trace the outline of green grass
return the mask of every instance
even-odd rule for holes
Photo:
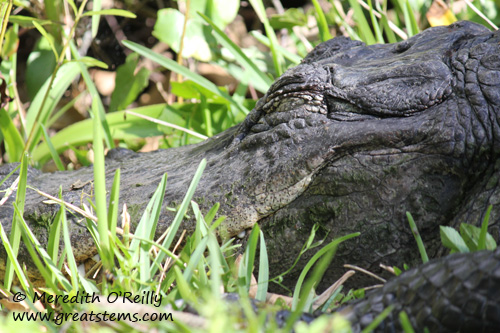
[[[313,9],[306,13],[290,11],[267,18],[262,0],[251,0],[250,3],[263,25],[266,36],[258,31],[249,32],[260,43],[268,47],[271,52],[241,48],[229,39],[224,30],[236,13],[240,1],[229,1],[226,6],[216,6],[211,2],[205,7],[189,6],[189,30],[167,37],[177,42],[180,38],[201,38],[208,51],[203,55],[235,77],[240,83],[234,92],[213,83],[179,63],[134,42],[124,41],[124,45],[135,52],[119,70],[120,75],[109,103],[101,97],[89,72],[90,67],[107,67],[98,59],[80,56],[77,49],[80,38],[77,26],[89,16],[92,38],[96,37],[99,21],[104,14],[134,19],[133,10],[113,9],[101,10],[101,1],[93,1],[93,11],[88,10],[87,0],[77,4],[72,0],[49,0],[35,10],[25,1],[0,1],[0,54],[2,58],[0,69],[0,142],[5,148],[5,162],[21,162],[10,236],[0,225],[0,235],[8,257],[3,289],[6,294],[21,291],[28,295],[27,304],[33,310],[34,285],[16,258],[20,246],[23,242],[45,282],[43,290],[50,295],[71,296],[78,292],[102,294],[131,292],[136,295],[150,291],[162,296],[162,306],[182,299],[199,313],[190,324],[176,318],[185,305],[173,308],[173,320],[148,323],[161,331],[262,331],[276,324],[266,322],[266,316],[277,308],[266,309],[257,314],[251,310],[248,294],[254,269],[259,267],[257,299],[264,300],[270,283],[277,283],[293,268],[276,277],[270,277],[264,235],[257,224],[252,231],[240,265],[235,266],[234,255],[239,250],[232,239],[220,243],[216,234],[224,218],[215,219],[218,205],[203,213],[192,198],[206,163],[202,161],[169,229],[161,241],[153,239],[164,195],[168,188],[167,174],[158,180],[159,186],[139,221],[130,221],[126,211],[119,216],[120,169],[115,172],[108,205],[106,198],[104,150],[118,145],[138,149],[142,138],[162,135],[164,148],[199,142],[203,137],[214,135],[242,121],[256,102],[246,96],[248,86],[264,94],[274,80],[288,68],[299,63],[310,44],[315,45],[340,32],[339,26],[351,37],[369,44],[400,41],[428,27],[425,15],[430,1],[386,0],[382,2],[330,1],[331,9],[324,12],[317,1],[313,1]],[[61,156],[67,149],[74,150],[82,161],[90,143],[94,154],[94,201],[86,202],[87,212],[63,202],[62,197],[49,199],[61,206],[50,227],[47,249],[43,248],[23,217],[26,191],[33,190],[27,180],[27,165],[41,167],[52,159],[60,171],[70,166]],[[320,317],[310,327],[293,321],[303,311],[311,311],[316,296],[314,292],[339,243],[357,235],[351,234],[336,239],[322,247],[311,259],[300,276],[293,294],[292,317],[283,331],[314,332],[334,327],[340,331],[349,329],[349,324],[339,316]],[[160,67],[180,74],[187,80],[172,83],[172,90],[179,98],[178,103],[149,105],[126,110],[138,97],[147,83],[148,70],[134,71],[141,59],[147,59]],[[66,212],[81,215],[93,237],[102,262],[103,279],[95,279],[80,272],[70,244]],[[459,231],[442,228],[443,243],[454,251],[470,251],[497,247],[487,231],[490,208],[480,229],[463,224]],[[19,33],[27,28],[36,31],[40,39],[28,59],[27,70],[38,74],[20,78],[17,74]],[[88,119],[74,123],[54,134],[54,124],[87,93],[92,99]],[[101,311],[111,305],[63,304],[55,308],[45,307],[45,313],[84,313],[97,308]],[[175,250],[176,236],[187,212],[196,218],[196,231],[184,237],[184,246]],[[300,29],[310,18],[316,20],[319,34],[315,40],[305,43]],[[239,310],[221,299],[223,291],[239,293],[246,320],[242,324]],[[281,45],[275,31],[285,21],[284,28],[299,56]],[[20,323],[5,315],[0,321],[0,331],[19,331]],[[454,16],[484,23],[487,19],[468,7]],[[22,328],[44,329],[56,332],[61,328],[53,322],[24,323]],[[491,10],[487,1],[475,4],[496,24],[500,24],[500,14]],[[321,242],[315,242],[316,225],[295,263],[306,252],[319,246]],[[65,95],[78,77],[85,91],[68,100]],[[114,331],[138,330],[135,323],[123,321],[112,327]],[[157,24],[152,35],[164,36],[177,30]],[[22,101],[18,90],[20,81],[29,87],[26,99]],[[406,332],[411,332],[407,317],[403,312],[400,316]],[[69,330],[82,331],[81,322],[69,323]],[[97,323],[90,323],[94,331],[110,331]],[[417,240],[423,259],[425,250],[421,240]],[[138,223],[134,235],[130,231],[130,223]],[[150,121],[147,117],[165,121],[161,125]],[[136,10],[137,1],[124,2]],[[184,13],[175,12],[176,17],[185,19]],[[190,61],[200,61],[195,53]],[[389,307],[378,320],[390,312]],[[415,224],[411,229],[418,235]],[[125,311],[136,311],[137,306]]]

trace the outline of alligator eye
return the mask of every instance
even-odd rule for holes
[[[344,121],[358,121],[379,118],[372,115],[364,114],[362,109],[342,99],[329,96],[327,99],[328,114],[328,118],[335,120]]]

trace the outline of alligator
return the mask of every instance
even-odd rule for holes
[[[206,210],[219,201],[219,214],[227,216],[220,232],[231,236],[240,235],[258,222],[264,232],[272,272],[282,272],[291,266],[314,227],[317,235],[326,241],[354,232],[361,232],[360,236],[340,245],[323,283],[329,285],[344,273],[343,263],[354,264],[379,273],[379,264],[419,266],[420,258],[406,215],[407,210],[413,215],[430,257],[439,257],[445,254],[439,239],[439,225],[458,227],[461,222],[481,223],[489,204],[496,208],[491,212],[489,230],[498,240],[500,216],[500,158],[500,34],[472,22],[458,22],[448,26],[430,28],[404,41],[383,45],[369,45],[343,37],[337,37],[318,45],[298,66],[290,69],[277,79],[242,123],[198,144],[147,153],[137,153],[120,149],[109,151],[107,158],[107,186],[111,185],[112,175],[118,167],[122,171],[120,200],[128,205],[133,221],[137,221],[164,173],[169,175],[164,207],[176,207],[181,201],[200,161],[205,158],[208,163],[193,198]],[[54,195],[62,185],[65,201],[80,205],[91,192],[91,184],[71,188],[75,182],[92,180],[92,168],[83,168],[79,170],[46,174],[30,168],[28,184]],[[56,212],[56,205],[46,205],[38,194],[28,189],[24,215],[42,242],[47,238],[46,224]],[[77,261],[82,262],[96,254],[92,238],[76,217],[68,215],[72,243]],[[0,222],[9,233],[13,211],[11,198],[0,209]],[[174,212],[165,209],[158,222],[157,236],[161,235],[172,221]],[[305,253],[288,281],[295,282],[301,269],[314,253],[310,251]],[[369,282],[357,273],[350,283],[358,285]],[[27,251],[20,249],[19,260],[29,262]],[[188,231],[194,229],[194,222],[188,219],[183,226]],[[0,266],[4,266],[6,255],[2,247],[0,251]],[[5,165],[0,170],[3,175],[13,169],[14,165]],[[498,268],[495,283],[500,288]],[[412,323],[419,327],[420,323],[416,318]],[[0,189],[10,186],[9,180]]]

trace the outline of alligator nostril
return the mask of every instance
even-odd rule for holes
[[[402,42],[395,44],[393,50],[394,53],[401,53],[406,51],[411,47],[411,43],[407,41],[402,41]]]

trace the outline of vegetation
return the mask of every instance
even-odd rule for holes
[[[153,139],[155,148],[164,148],[198,142],[240,122],[255,104],[255,98],[266,91],[274,80],[289,67],[297,64],[315,45],[336,35],[345,34],[369,44],[400,41],[431,25],[448,24],[459,18],[499,24],[498,1],[476,1],[460,8],[433,5],[427,0],[340,1],[312,2],[312,6],[279,10],[269,17],[261,0],[249,0],[251,6],[263,33],[253,29],[249,34],[256,42],[253,47],[242,47],[227,36],[242,4],[238,1],[177,1],[174,8],[159,8],[133,0],[113,2],[116,8],[103,8],[101,1],[48,0],[43,2],[1,0],[0,5],[0,163],[20,162],[12,229],[9,236],[0,226],[0,236],[9,256],[2,292],[6,295],[27,294],[25,302],[3,302],[2,307],[9,310],[18,309],[20,305],[31,314],[42,313],[53,315],[52,320],[32,322],[15,320],[9,315],[0,320],[1,331],[12,331],[31,326],[36,330],[58,331],[62,327],[76,331],[84,330],[145,331],[153,327],[163,331],[275,330],[277,325],[267,314],[276,309],[266,309],[254,314],[247,294],[254,291],[257,300],[265,300],[269,281],[280,281],[269,277],[264,236],[255,225],[242,259],[236,264],[235,255],[237,247],[230,238],[220,245],[215,234],[223,218],[215,219],[218,206],[203,213],[191,199],[206,163],[202,160],[169,231],[159,240],[153,240],[168,175],[164,176],[133,234],[126,206],[118,217],[120,170],[116,172],[108,204],[104,179],[106,150],[119,146],[144,151]],[[84,207],[73,207],[58,198],[49,199],[62,207],[50,223],[49,248],[43,249],[23,218],[25,193],[34,190],[27,182],[27,166],[63,170],[93,163],[94,167],[94,198]],[[145,311],[140,305],[123,302],[94,302],[79,304],[61,301],[56,304],[33,302],[36,293],[63,297],[87,294],[124,296],[126,291],[134,295],[162,295],[161,305],[170,305],[171,319],[141,322],[132,319],[109,322],[91,320],[85,324],[78,319],[62,320],[60,313],[81,315],[103,310],[126,314],[158,309],[150,305]],[[283,330],[288,331],[300,313],[314,311],[315,289],[338,244],[357,235],[353,234],[342,237],[323,247],[306,267],[293,293],[290,318]],[[66,216],[67,209],[83,216],[94,238],[102,263],[85,274],[78,269],[70,244]],[[120,63],[102,59],[88,47],[102,41],[100,22],[120,22],[118,32],[137,22],[135,13],[141,16],[145,33],[136,38],[120,39],[123,58]],[[203,63],[215,64],[237,80],[232,86],[219,86],[191,69]],[[16,258],[21,242],[25,244],[44,280],[44,287],[35,287]],[[465,225],[461,231],[466,248],[473,250],[493,246],[486,232],[487,220],[480,231]],[[323,331],[326,327],[348,332],[350,326],[340,317],[319,318],[307,329],[302,322],[293,327],[298,331]],[[196,233],[184,237],[182,248],[175,244],[175,236],[186,214],[194,216],[197,222]],[[100,68],[115,72],[112,92],[104,93],[97,76]],[[245,318],[229,303],[222,300],[223,291],[239,293]],[[352,296],[352,292],[343,295],[338,291],[327,298],[325,310]],[[456,250],[466,249],[444,228],[445,242]],[[165,99],[152,103],[141,101],[143,95],[153,96],[151,86]],[[252,276],[257,250],[259,255],[257,288],[253,286]],[[314,231],[303,252],[323,244],[314,241]],[[180,312],[187,304],[195,309],[201,317]],[[164,45],[177,56],[175,61],[159,50]],[[147,26],[148,19],[155,19],[150,35]],[[167,70],[178,74],[170,81]],[[58,251],[62,236],[65,251]],[[305,36],[307,30],[315,31],[315,36]],[[14,187],[1,195],[13,195]],[[304,276],[314,267],[309,279]]]

